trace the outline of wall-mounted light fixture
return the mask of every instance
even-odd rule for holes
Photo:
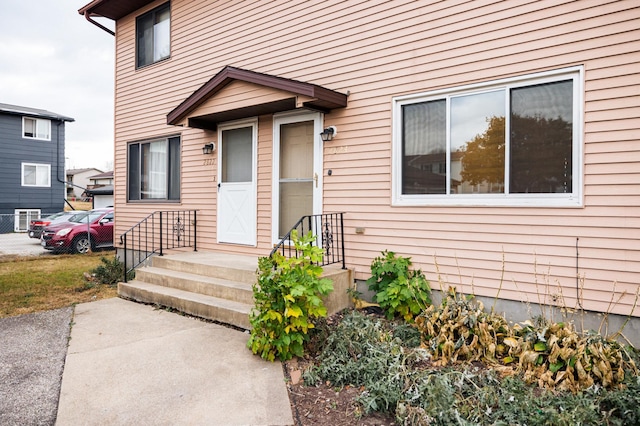
[[[208,155],[213,153],[215,149],[215,143],[211,142],[213,143],[205,144],[202,149],[204,155]]]
[[[334,126],[330,126],[326,128],[320,133],[323,142],[327,142],[332,141],[333,137],[338,134],[337,133],[337,128]]]

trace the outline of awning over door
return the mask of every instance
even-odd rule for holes
[[[238,68],[227,66],[197,90],[166,116],[169,125],[185,125],[190,127],[213,130],[217,128],[218,123],[301,108],[326,112],[347,106],[347,95],[313,84],[255,72]]]

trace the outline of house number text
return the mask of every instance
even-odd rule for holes
[[[203,165],[206,166],[215,166],[216,162],[216,160],[214,159],[204,159],[203,161]]]

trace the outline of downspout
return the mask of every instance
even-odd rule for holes
[[[90,14],[89,11],[85,11],[84,15],[87,21],[95,25],[101,29],[107,32],[113,36],[115,36],[115,32],[106,27],[92,19]]]

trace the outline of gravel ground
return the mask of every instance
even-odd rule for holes
[[[64,364],[69,340],[73,308],[66,308],[0,319],[0,424],[8,426],[17,425],[55,425]]]

